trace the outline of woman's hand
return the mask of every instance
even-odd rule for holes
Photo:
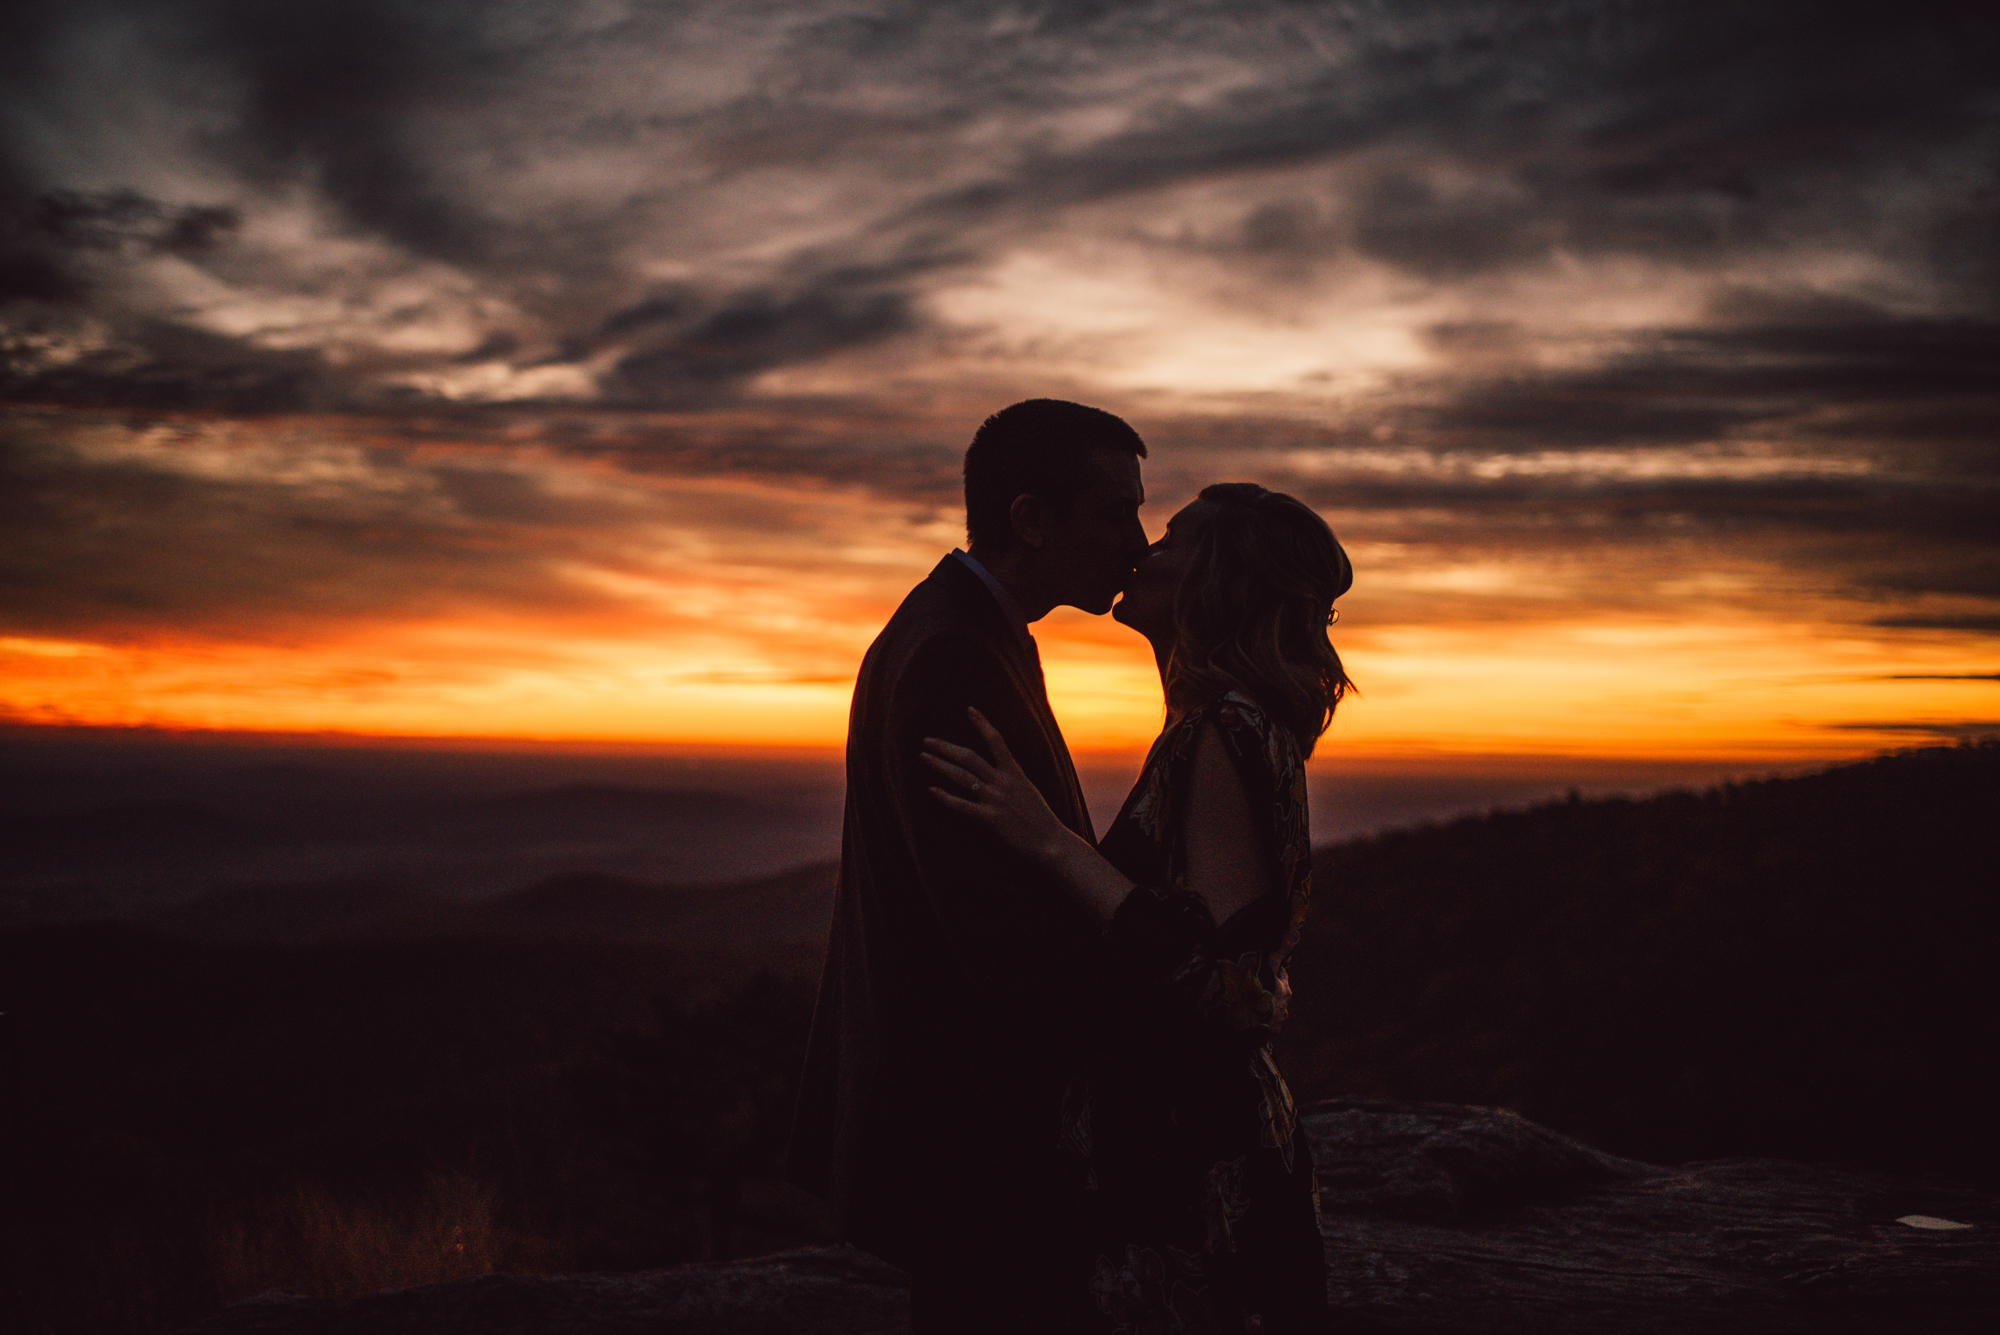
[[[993,755],[991,763],[973,750],[936,738],[925,738],[922,758],[949,788],[932,784],[931,791],[946,807],[977,819],[1012,849],[1042,863],[1052,863],[1065,837],[1075,837],[1055,816],[1043,796],[1014,759],[1001,734],[975,709],[967,708],[967,716]]]
[[[1011,754],[1003,738],[974,708],[966,714],[993,754],[991,763],[973,750],[934,738],[925,738],[922,758],[954,791],[934,785],[930,789],[941,803],[982,823],[1011,848],[1047,868],[1079,906],[1101,923],[1108,922],[1134,888],[1132,882],[1101,856],[1088,840],[1063,825]]]

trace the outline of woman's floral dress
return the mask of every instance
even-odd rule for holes
[[[1087,1160],[1094,1230],[1101,1244],[1087,1276],[1107,1333],[1324,1331],[1325,1271],[1312,1166],[1290,1093],[1270,1054],[1290,996],[1284,965],[1296,944],[1309,899],[1310,855],[1304,768],[1296,746],[1252,701],[1234,691],[1183,715],[1157,740],[1132,794],[1099,846],[1104,855],[1138,884],[1109,925],[1107,936],[1123,971],[1094,1070],[1072,1092],[1064,1117],[1064,1144]],[[1204,900],[1187,886],[1177,798],[1186,791],[1197,738],[1212,723],[1248,789],[1276,878],[1273,890],[1217,926]]]

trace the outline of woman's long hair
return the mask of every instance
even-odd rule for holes
[[[1166,706],[1172,718],[1231,689],[1242,691],[1293,737],[1302,756],[1310,756],[1341,698],[1353,687],[1327,634],[1334,601],[1352,585],[1352,565],[1325,521],[1300,501],[1249,482],[1207,486],[1198,496],[1211,507],[1193,537],[1175,604],[1177,639],[1165,673]]]

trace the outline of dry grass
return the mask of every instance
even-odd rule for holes
[[[211,1218],[205,1247],[220,1299],[225,1303],[277,1289],[340,1302],[384,1289],[416,1286],[491,1272],[501,1262],[493,1217],[495,1193],[491,1185],[464,1175],[431,1175],[414,1203],[339,1199],[320,1186],[301,1184],[239,1213]]]

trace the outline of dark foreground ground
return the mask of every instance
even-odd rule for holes
[[[834,875],[824,864],[729,885],[678,888],[611,876],[559,877],[477,905],[378,885],[254,886],[174,901],[129,919],[0,929],[0,1330],[31,1335],[171,1333],[250,1296],[284,1288],[326,1304],[483,1274],[609,1277],[829,1244],[822,1209],[775,1178]],[[1294,969],[1299,998],[1280,1058],[1300,1095],[1503,1107],[1605,1153],[1658,1165],[1758,1156],[1916,1182],[1928,1174],[2000,1192],[1987,1072],[2000,1043],[1993,813],[2000,810],[2000,745],[1898,755],[1821,774],[1648,799],[1562,802],[1338,845],[1317,855],[1315,915]],[[1368,1305],[1414,1302],[1428,1281],[1384,1243],[1382,1279]],[[1923,1238],[1882,1224],[1890,1251]]]
[[[1305,1115],[1321,1183],[1331,1302],[1339,1331],[1451,1335],[1750,1335],[1989,1332],[2000,1325],[2000,1198],[1939,1183],[1769,1160],[1726,1160],[1667,1169],[1606,1155],[1501,1110],[1344,1100],[1322,1104]],[[802,1332],[884,1335],[908,1330],[907,1278],[862,1253],[831,1247],[624,1275],[537,1278],[493,1275],[368,1296],[346,1305],[275,1293],[240,1304],[197,1326],[188,1335],[736,1335]]]

